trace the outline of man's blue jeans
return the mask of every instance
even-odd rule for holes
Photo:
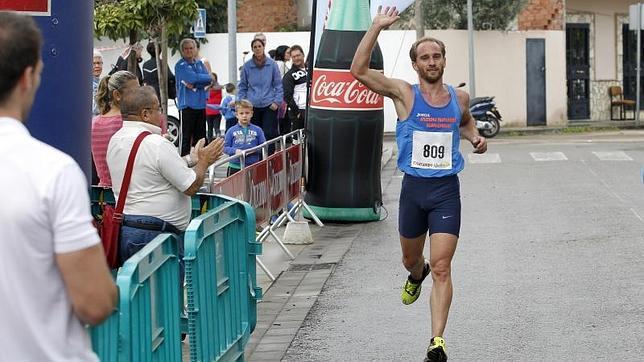
[[[178,240],[179,259],[180,267],[180,279],[183,284],[184,273],[183,250],[183,242],[184,232],[179,230],[173,225],[155,217],[139,215],[124,215],[119,238],[119,258],[121,265],[133,255],[140,250],[157,236],[163,233],[171,233],[175,234]]]

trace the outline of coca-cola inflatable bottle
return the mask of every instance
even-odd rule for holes
[[[326,27],[322,35],[315,62],[310,93],[310,106],[307,122],[307,182],[305,200],[320,219],[335,221],[370,221],[379,219],[382,197],[380,176],[384,118],[382,97],[367,88],[350,74],[349,69],[358,45],[371,23],[368,0],[333,0],[331,6]],[[380,48],[377,44],[371,56],[370,68],[383,71],[383,60]]]

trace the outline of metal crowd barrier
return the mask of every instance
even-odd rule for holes
[[[228,197],[212,195],[201,195],[205,202],[208,212],[192,220],[185,234],[185,247],[186,287],[188,299],[188,326],[191,361],[243,360],[244,348],[257,322],[256,303],[261,297],[261,288],[257,287],[256,280],[255,257],[261,253],[261,244],[255,242],[254,210],[247,204]]]
[[[288,257],[292,260],[296,258],[275,231],[285,223],[291,221],[295,221],[291,215],[296,215],[301,209],[305,209],[319,227],[324,227],[323,223],[306,203],[302,197],[303,187],[301,180],[304,157],[302,146],[305,142],[305,133],[300,129],[268,141],[260,145],[243,151],[239,154],[220,159],[210,167],[205,194],[221,194],[249,203],[255,212],[255,223],[261,230],[256,237],[257,242],[262,242],[269,237],[273,238]],[[229,161],[239,160],[241,168],[239,172],[223,179],[215,179],[215,169],[227,166]],[[192,216],[195,217],[202,212],[203,201],[194,196],[192,203]],[[245,165],[246,158],[249,154],[262,152],[262,160],[250,166]],[[258,256],[255,260],[262,270],[273,282],[276,278]],[[274,144],[276,152],[269,156],[268,151]],[[114,196],[110,192],[106,197],[106,201]],[[271,217],[278,215],[277,219],[271,222]]]
[[[102,324],[90,329],[93,348],[101,361],[181,361],[180,321],[181,301],[179,274],[178,241],[173,234],[163,234],[158,236],[124,263],[117,273],[117,284],[119,291],[118,309]]]
[[[120,354],[122,361],[177,361],[181,359],[180,317],[182,305],[181,285],[179,267],[179,242],[173,234],[161,234],[125,262],[118,272],[117,281],[120,290],[119,333],[121,337]]]
[[[304,156],[302,146],[305,142],[303,130],[297,130],[285,135],[268,141],[255,147],[244,150],[239,154],[221,159],[211,167],[208,188],[209,192],[215,194],[223,194],[250,203],[256,213],[256,225],[262,229],[256,237],[257,242],[262,242],[270,236],[275,240],[284,252],[292,261],[295,257],[274,230],[280,227],[287,221],[294,221],[291,213],[296,214],[301,208],[305,208],[319,226],[324,225],[302,198],[302,184],[301,179]],[[239,172],[223,179],[214,179],[215,168],[223,166],[234,160],[239,160],[241,168]],[[244,165],[248,154],[262,152],[262,160],[250,166]],[[276,278],[258,256],[257,263],[267,276],[274,281]],[[269,156],[268,149],[275,144],[276,152]],[[271,222],[271,217],[279,215],[275,221]],[[293,201],[293,207],[287,207]]]
[[[256,302],[262,297],[261,288],[257,287],[255,257],[261,253],[261,244],[255,242],[255,214],[249,204],[224,196],[201,194],[193,199],[193,218],[185,235],[186,288],[188,299],[188,329],[191,360],[231,360],[232,356],[243,357],[243,350],[257,322]],[[181,326],[180,317],[183,301],[179,279],[178,241],[173,234],[162,234],[129,259],[118,271],[116,279],[120,294],[118,309],[102,324],[90,329],[93,349],[102,361],[181,361]],[[111,190],[93,186],[91,191],[92,209],[100,211],[99,202],[114,202]]]
[[[119,362],[119,315],[118,311],[113,312],[111,316],[100,325],[89,329],[93,349],[101,362]]]

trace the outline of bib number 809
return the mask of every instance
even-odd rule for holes
[[[440,146],[425,144],[423,148],[423,156],[427,158],[431,157],[432,158],[440,158],[440,159],[444,158],[445,154],[445,148],[444,146]]]

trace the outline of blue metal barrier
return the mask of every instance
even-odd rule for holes
[[[90,329],[91,338],[93,349],[102,362],[130,361],[166,361],[173,362],[181,360],[181,345],[179,328],[182,296],[180,291],[179,272],[178,242],[174,234],[163,234],[158,236],[128,260],[118,271],[116,278],[119,291],[119,309],[100,325]]]
[[[181,360],[180,319],[182,297],[181,292],[177,238],[172,234],[163,234],[158,236],[124,263],[118,274],[117,281],[120,292],[120,314],[119,333],[121,340],[119,354],[119,361],[168,361],[173,362]]]
[[[102,362],[115,362],[119,361],[118,356],[119,328],[119,314],[116,310],[108,319],[98,326],[90,328],[91,343],[94,351]]]
[[[256,301],[261,298],[261,289],[256,286],[255,256],[261,253],[261,244],[255,243],[255,217],[253,209],[247,204],[231,198],[217,195],[200,195],[208,211],[191,222],[185,234],[185,248],[186,284],[188,299],[188,325],[190,337],[190,361],[216,361],[220,360],[233,361],[243,360],[244,349],[250,335],[256,324]]]
[[[257,319],[257,311],[256,304],[262,297],[262,288],[257,286],[256,269],[255,257],[262,254],[261,244],[254,241],[249,244],[250,249],[249,249],[247,261],[249,281],[249,291],[252,298],[248,306],[249,308],[249,314],[250,334],[254,331]],[[245,208],[254,212],[250,205],[233,198],[224,195],[204,194],[197,194],[203,204],[203,208],[207,210],[211,210],[216,208],[227,202],[234,201],[239,202],[245,206]],[[255,237],[255,225],[253,217],[246,220],[250,220],[248,232]]]
[[[244,348],[257,322],[256,302],[262,297],[262,290],[257,286],[255,256],[261,253],[261,244],[255,243],[255,217],[253,209],[246,203],[225,196],[200,194],[192,198],[193,218],[185,237],[186,284],[188,297],[188,331],[190,335],[190,361],[243,360]],[[180,324],[179,315],[182,303],[179,280],[178,246],[176,238],[170,234],[163,234],[156,238],[126,262],[118,271],[117,282],[120,292],[119,310],[102,324],[90,330],[93,348],[102,361],[181,361]],[[91,196],[93,211],[100,213],[100,202],[114,203],[111,189],[92,187]]]

